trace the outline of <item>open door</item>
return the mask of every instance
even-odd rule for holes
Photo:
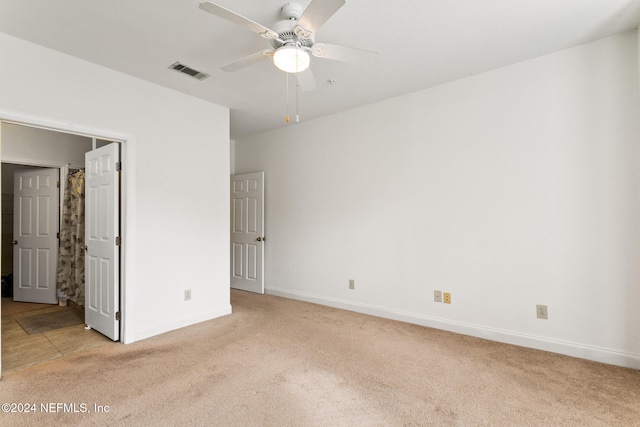
[[[119,305],[120,301],[119,290],[119,238],[119,144],[112,143],[85,154],[86,177],[85,182],[85,238],[86,246],[85,269],[85,324],[115,341],[119,341],[120,321]]]
[[[264,171],[249,174],[233,175],[231,181],[231,287],[237,289],[264,294],[264,288]]]
[[[59,169],[55,168],[31,169],[14,172],[14,257],[13,266],[14,276],[13,295],[14,301],[57,304],[56,285],[57,277],[58,240],[57,235],[59,223],[59,190],[57,184],[59,180]]]

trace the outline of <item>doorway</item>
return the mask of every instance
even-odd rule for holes
[[[7,169],[14,169],[18,167],[28,167],[26,168],[60,166],[63,164],[69,164],[74,168],[84,167],[84,161],[71,164],[69,161],[63,162],[58,158],[43,161],[28,156],[16,154],[10,150],[5,150],[9,145],[6,136],[2,142],[2,160],[11,162],[11,164],[5,163],[2,164],[2,173]],[[57,127],[52,128],[40,126],[35,122],[35,126],[28,125],[26,122],[4,121],[0,121],[0,128],[10,126],[22,126],[36,129],[41,132],[48,132],[52,134],[65,134],[75,138],[79,137],[89,142],[88,149],[109,143],[110,141],[99,139],[95,137],[91,137],[84,133],[77,133],[77,129],[74,125],[72,133],[66,133],[65,129],[61,129]],[[10,269],[12,252],[5,244],[2,250],[2,259],[3,277]],[[122,218],[122,232],[120,235],[120,243],[124,253],[124,247],[126,240],[124,235],[125,221],[126,216],[123,211]],[[9,222],[12,218],[6,219],[3,214],[3,237],[6,231],[10,231]],[[124,330],[124,322],[126,315],[123,307],[119,316],[121,320],[119,329]],[[121,285],[124,289],[124,262],[118,275],[120,279]],[[2,208],[2,214],[9,212],[9,203],[3,203]],[[81,156],[83,157],[88,148],[85,146],[79,150]],[[126,342],[126,335],[120,332],[120,341]],[[3,202],[8,202],[8,197],[3,195]],[[119,144],[123,144],[125,140],[116,140]],[[46,147],[42,146],[42,151],[48,151]],[[18,162],[22,166],[13,166]],[[58,154],[62,150],[55,150]],[[3,114],[0,111],[0,120]],[[125,161],[126,155],[121,161]]]

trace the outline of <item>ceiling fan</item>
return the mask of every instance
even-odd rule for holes
[[[284,19],[274,24],[272,29],[268,28],[217,4],[208,1],[200,3],[200,9],[244,27],[270,41],[271,47],[238,60],[222,67],[223,71],[232,72],[253,64],[265,59],[272,58],[276,67],[288,73],[295,73],[301,90],[308,91],[315,89],[315,80],[310,68],[310,52],[314,57],[366,65],[378,62],[378,53],[370,51],[323,43],[315,43],[315,35],[322,25],[345,4],[345,0],[312,0],[305,10],[298,3],[286,3],[281,9],[281,13]]]

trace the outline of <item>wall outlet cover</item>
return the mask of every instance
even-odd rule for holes
[[[442,291],[436,290],[434,292],[434,302],[442,302]]]
[[[451,304],[451,294],[447,292],[446,291],[443,295],[443,302],[446,304]]]
[[[542,319],[548,319],[548,310],[546,305],[536,305],[536,308],[537,318]]]

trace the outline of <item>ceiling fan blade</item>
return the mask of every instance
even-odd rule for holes
[[[316,57],[340,61],[365,65],[373,65],[379,62],[379,54],[376,52],[353,48],[330,44],[317,43],[312,46],[312,54]]]
[[[298,85],[303,92],[307,92],[312,91],[316,89],[316,84],[315,79],[311,70],[311,68],[307,68],[307,69],[303,71],[296,74],[297,81]]]
[[[223,7],[211,2],[203,2],[199,4],[199,8],[205,11],[244,27],[247,29],[268,39],[274,39],[278,38],[278,34],[274,32],[274,31]]]
[[[316,33],[324,23],[340,9],[345,4],[345,0],[312,0],[310,4],[307,7],[298,21],[298,25],[311,32]]]
[[[227,72],[233,72],[245,67],[249,66],[262,60],[272,57],[274,52],[273,50],[262,50],[264,51],[257,52],[220,68]]]

